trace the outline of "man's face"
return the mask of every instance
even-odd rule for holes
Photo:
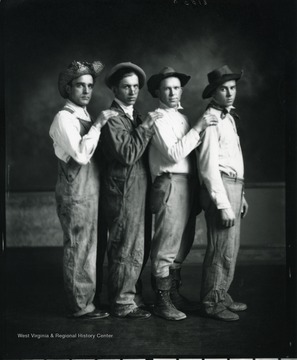
[[[72,80],[71,84],[67,85],[66,90],[67,91],[69,100],[70,100],[77,105],[83,107],[89,104],[92,94],[94,83],[93,77],[91,75],[87,74],[88,75],[83,75],[73,80]]]
[[[181,98],[182,93],[182,89],[180,81],[177,77],[169,77],[161,81],[160,85],[158,90],[156,90],[156,93],[160,101],[166,105],[171,108],[177,108]]]
[[[212,96],[213,98],[220,106],[225,107],[232,106],[234,102],[236,95],[236,82],[235,80],[231,80],[224,83],[217,88],[214,92]]]
[[[121,80],[118,85],[113,87],[113,91],[115,95],[115,97],[121,101],[127,106],[134,105],[137,99],[139,92],[139,82],[138,77],[136,74],[132,73],[122,79]]]

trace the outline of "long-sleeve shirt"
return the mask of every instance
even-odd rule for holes
[[[67,100],[64,107],[71,109],[68,111],[63,109],[57,113],[50,128],[49,134],[53,141],[54,150],[57,157],[66,163],[72,158],[79,164],[84,165],[89,162],[97,146],[100,135],[100,131],[95,126],[91,126],[89,132],[83,136],[80,135],[80,123],[78,119],[80,119],[91,123],[91,119],[86,109],[86,108],[78,106],[69,100]]]
[[[152,139],[149,150],[149,161],[151,174],[153,179],[165,172],[176,173],[191,173],[192,167],[189,155],[200,143],[200,136],[198,131],[193,128],[191,129],[187,118],[176,109],[170,108],[161,102],[160,105],[155,111],[162,113],[163,117],[159,119],[157,119],[154,125],[155,133]]]
[[[218,126],[210,126],[206,128],[202,136],[202,143],[197,150],[198,170],[201,183],[204,183],[210,195],[218,209],[224,209],[231,208],[222,180],[221,173],[224,173],[230,176],[243,179],[244,175],[244,167],[242,153],[239,138],[237,134],[236,126],[233,118],[230,113],[226,114],[225,118],[221,119],[221,111],[213,108],[209,108],[210,113],[215,115],[218,119]]]

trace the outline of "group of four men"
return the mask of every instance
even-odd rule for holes
[[[147,87],[150,94],[159,100],[158,108],[143,119],[134,107],[140,89],[146,84],[146,73],[138,66],[130,62],[119,63],[110,70],[105,79],[105,84],[113,91],[114,99],[109,110],[102,111],[95,121],[91,118],[86,108],[91,98],[96,77],[102,72],[103,64],[98,61],[92,63],[73,61],[66,70],[60,73],[58,84],[60,95],[67,100],[63,108],[55,117],[50,129],[50,135],[53,140],[55,153],[58,158],[58,179],[56,187],[57,212],[64,232],[64,280],[71,316],[78,319],[104,318],[110,314],[94,306],[96,286],[96,265],[98,229],[103,235],[98,241],[104,241],[103,227],[107,227],[108,293],[111,314],[117,317],[135,319],[147,319],[152,315],[144,306],[141,294],[141,273],[149,255],[151,259],[151,278],[156,300],[152,310],[154,314],[168,320],[186,319],[186,312],[196,309],[196,305],[178,293],[181,282],[181,267],[193,244],[195,233],[195,222],[200,204],[205,211],[208,233],[208,243],[203,268],[201,295],[202,308],[205,315],[219,320],[232,321],[240,319],[236,312],[246,310],[246,304],[234,302],[228,292],[234,273],[239,244],[240,218],[246,214],[248,207],[243,194],[243,161],[235,121],[237,117],[233,108],[236,92],[236,83],[242,74],[234,74],[226,65],[208,74],[209,83],[203,93],[203,98],[212,98],[206,112],[191,126],[186,116],[179,111],[182,92],[191,77],[166,66],[157,74],[152,75],[147,82]],[[151,213],[154,213],[154,235],[151,241]]]

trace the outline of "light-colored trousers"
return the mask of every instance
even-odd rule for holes
[[[218,313],[224,310],[232,300],[228,292],[234,277],[235,267],[240,244],[240,233],[241,215],[243,192],[243,182],[242,180],[222,175],[222,179],[230,202],[235,215],[235,225],[229,228],[223,228],[220,222],[220,216],[219,211],[210,197],[206,188],[202,187],[200,195],[201,205],[205,212],[205,217],[207,224],[207,248],[203,265],[201,293],[201,300],[205,311],[210,314]]]
[[[171,268],[180,268],[190,250],[194,240],[195,232],[196,210],[195,206],[197,196],[195,196],[196,190],[194,177],[187,174],[168,174],[164,174],[156,178],[152,186],[150,198],[152,211],[155,215],[155,231],[151,246],[151,260],[152,274],[156,277],[163,278],[168,276]]]

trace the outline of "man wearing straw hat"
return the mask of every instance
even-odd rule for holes
[[[235,321],[239,319],[237,312],[244,311],[247,307],[245,303],[234,302],[228,292],[234,276],[235,266],[239,248],[241,219],[247,214],[248,206],[244,196],[244,169],[242,153],[236,125],[239,118],[235,111],[233,105],[236,95],[236,86],[243,73],[233,73],[228,66],[225,65],[207,74],[209,83],[203,91],[203,99],[211,99],[206,111],[216,116],[218,120],[218,126],[214,128],[207,128],[203,135],[202,143],[197,150],[198,170],[202,186],[201,193],[201,204],[204,210],[207,224],[207,235],[208,241],[206,253],[203,265],[201,296],[203,311],[207,316],[224,321]]]
[[[93,122],[86,108],[91,99],[95,80],[104,67],[99,60],[92,63],[78,61],[74,61],[59,75],[58,86],[59,92],[66,102],[62,110],[57,113],[50,128],[50,135],[53,140],[54,150],[58,160],[58,178],[56,186],[56,193],[57,211],[64,235],[64,248],[63,263],[64,283],[70,312],[69,316],[76,319],[98,319],[106,317],[110,314],[96,308],[93,302],[96,288],[96,263],[97,241],[98,205],[99,197],[99,173],[96,163],[93,159],[93,155],[97,146],[101,131],[108,118],[116,113],[108,110],[101,113],[97,119]]]
[[[149,171],[146,156],[146,149],[154,133],[153,125],[159,114],[150,114],[143,120],[134,107],[138,97],[139,91],[144,85],[146,78],[144,71],[137,65],[130,62],[125,62],[115,65],[106,76],[106,85],[113,91],[114,99],[111,105],[111,109],[117,111],[117,116],[113,116],[103,130],[102,135],[102,149],[106,156],[106,165],[103,184],[103,203],[109,234],[107,250],[108,258],[108,282],[110,306],[112,315],[120,318],[137,319],[146,319],[150,317],[150,312],[141,308],[136,297],[136,286],[143,266],[145,245],[145,217],[147,186],[149,179]]]
[[[197,196],[198,184],[195,165],[196,165],[195,155],[193,151],[200,143],[200,133],[209,125],[215,125],[217,121],[215,117],[207,114],[196,122],[191,129],[187,117],[178,111],[181,107],[180,103],[183,87],[190,81],[190,76],[176,71],[170,67],[165,67],[157,74],[151,76],[147,83],[148,89],[152,96],[159,99],[159,105],[155,112],[164,116],[157,120],[154,127],[155,131],[149,150],[149,162],[153,182],[151,194],[151,208],[155,216],[155,232],[151,248],[152,284],[156,292],[157,298],[153,310],[155,314],[168,320],[181,320],[186,318],[185,312],[197,309],[197,305],[187,299],[178,292],[181,284],[181,267],[194,241],[195,229],[195,222],[197,211]]]

